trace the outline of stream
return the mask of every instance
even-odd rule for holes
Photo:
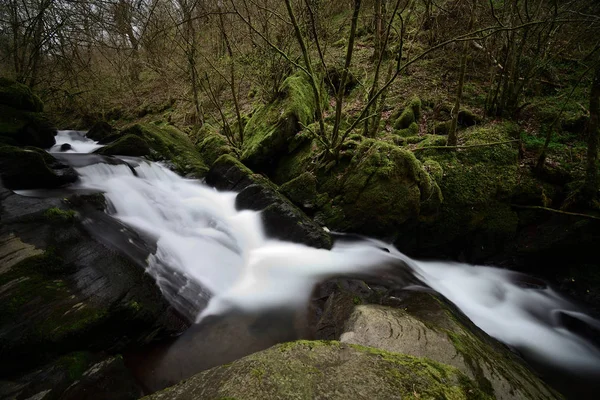
[[[114,165],[107,164],[98,156],[97,162],[72,163],[81,177],[74,189],[103,192],[108,201],[110,215],[156,243],[156,251],[144,261],[147,271],[156,281],[166,299],[183,315],[197,323],[174,342],[155,350],[152,356],[131,355],[130,362],[144,359],[145,368],[171,375],[155,378],[164,382],[176,380],[197,371],[236,358],[278,342],[302,336],[294,328],[295,316],[305,311],[315,285],[330,278],[366,276],[375,279],[382,275],[392,278],[395,284],[414,290],[433,289],[453,303],[482,330],[517,351],[532,365],[544,365],[567,379],[566,386],[578,384],[570,378],[597,384],[600,373],[600,350],[591,340],[569,329],[574,321],[594,332],[600,331],[600,322],[589,316],[575,304],[538,279],[504,269],[447,262],[425,262],[411,259],[390,244],[368,238],[338,235],[332,250],[316,249],[299,244],[279,241],[265,236],[259,212],[235,209],[235,193],[217,191],[199,181],[182,178],[159,163],[124,157]],[[68,162],[75,153],[89,153],[102,146],[85,138],[82,132],[59,131],[56,145],[50,151]],[[254,342],[224,333],[225,325],[254,328]],[[67,153],[59,151],[64,143],[72,144]]]

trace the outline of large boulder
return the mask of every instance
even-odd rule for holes
[[[399,236],[397,246],[414,254],[431,257],[431,253],[454,258],[460,257],[472,263],[484,262],[486,258],[503,250],[507,242],[514,239],[519,223],[517,213],[511,208],[511,199],[518,186],[518,151],[515,144],[508,142],[518,136],[518,128],[509,123],[497,123],[481,126],[474,126],[462,131],[459,139],[462,146],[473,146],[454,151],[439,148],[428,150],[429,142],[420,143],[416,154],[421,161],[435,165],[435,169],[443,171],[441,175],[437,172],[438,182],[444,197],[438,218],[416,227],[411,227],[404,234]],[[485,145],[492,142],[503,144]]]
[[[12,189],[54,188],[77,181],[77,174],[73,169],[55,159],[49,154],[40,149],[32,148],[22,148],[11,146],[0,146],[0,176],[5,186]]]
[[[241,158],[243,162],[254,170],[262,172],[272,169],[280,158],[288,152],[288,147],[295,135],[302,129],[302,125],[308,125],[314,120],[316,111],[316,104],[312,88],[308,79],[304,73],[299,73],[287,78],[280,89],[280,97],[273,102],[262,107],[255,111],[245,127]]]
[[[252,399],[390,399],[421,398],[484,399],[491,398],[472,380],[455,368],[426,359],[382,351],[376,349],[330,341],[299,341],[279,345],[228,364],[200,373],[177,385],[147,397],[152,400],[169,399],[223,399],[227,398]]]
[[[211,166],[220,156],[233,153],[233,149],[225,136],[218,132],[218,130],[207,124],[205,124],[196,135],[196,147],[202,158],[207,165]]]
[[[27,86],[4,78],[0,78],[0,142],[16,145],[33,146],[44,148],[49,148],[55,144],[55,140],[56,130],[44,116],[41,112],[43,111],[43,103]]]
[[[440,189],[435,181],[411,152],[389,143],[371,139],[366,139],[359,144],[350,162],[344,169],[331,171],[324,176],[319,191],[327,193],[332,198],[331,202],[323,207],[321,218],[327,227],[335,230],[359,232],[365,234],[390,237],[398,226],[408,221],[436,213],[442,201]]]
[[[382,285],[382,280],[366,282],[358,280],[339,279],[321,284],[317,289],[318,298],[327,298],[323,305],[316,304],[316,319],[311,324],[314,328],[314,338],[322,340],[338,340],[344,343],[374,347],[386,351],[422,357],[453,366],[478,383],[479,387],[491,397],[501,399],[549,399],[561,397],[538,378],[520,358],[478,328],[453,305],[440,296],[422,292],[408,291],[393,285]]]
[[[104,121],[99,121],[92,126],[86,134],[86,137],[93,140],[101,142],[105,142],[113,137],[117,132],[108,122]]]
[[[4,105],[15,109],[34,112],[43,112],[43,104],[39,97],[33,93],[28,86],[6,78],[0,78],[0,105]]]
[[[145,273],[144,266],[130,260],[145,260],[152,249],[148,243],[122,224],[107,216],[100,201],[93,195],[89,201],[77,200],[86,211],[85,221],[96,221],[93,238],[81,222],[80,214],[68,208],[68,204],[76,204],[75,198],[69,203],[53,198],[22,197],[0,187],[2,206],[0,213],[0,313],[0,351],[3,361],[0,367],[0,374],[18,374],[73,351],[100,351],[119,352],[129,346],[140,346],[156,339],[178,333],[185,324],[175,315],[151,277]],[[99,239],[102,235],[108,239],[103,241]],[[129,255],[139,253],[135,258]],[[122,246],[129,246],[129,251]]]
[[[0,381],[0,398],[23,399],[27,398],[71,400],[84,399],[98,399],[133,400],[137,399],[142,395],[142,391],[135,382],[120,356],[110,357],[103,359],[97,354],[86,352],[73,352],[65,355],[42,367],[20,377]]]
[[[229,155],[223,155],[213,165],[206,178],[206,182],[220,190],[235,191],[239,192],[236,201],[236,207],[240,209],[247,209],[261,211],[261,215],[264,222],[267,235],[276,238],[300,243],[319,248],[330,248],[332,244],[330,237],[321,227],[294,205],[278,191],[277,186],[264,177],[255,174],[236,159]]]
[[[172,164],[173,169],[180,174],[195,178],[199,178],[204,177],[208,169],[189,137],[174,126],[166,124],[143,123],[145,124],[135,124],[124,129],[121,133],[122,136],[126,136],[131,135],[143,140],[149,147],[149,152],[146,157],[154,161],[166,161]],[[139,140],[138,142],[139,146],[143,146]]]
[[[101,148],[96,151],[97,154],[106,155],[118,155],[142,157],[151,154],[151,150],[147,142],[141,137],[130,134],[128,134]]]

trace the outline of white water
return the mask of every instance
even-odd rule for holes
[[[96,142],[86,138],[84,131],[63,130],[58,132],[55,138],[56,144],[48,151],[53,152],[80,153],[90,153],[104,146],[95,143]],[[71,149],[65,151],[61,151],[61,146],[64,144],[71,144]]]
[[[199,319],[233,309],[248,311],[305,307],[315,284],[329,277],[359,273],[376,275],[383,270],[408,268],[426,284],[450,300],[484,331],[509,345],[525,350],[547,363],[589,373],[600,373],[600,350],[561,326],[559,319],[561,313],[578,318],[593,326],[599,326],[599,322],[579,312],[576,307],[549,288],[528,288],[519,284],[517,274],[501,269],[443,262],[423,262],[412,260],[390,245],[371,239],[339,242],[329,251],[269,239],[264,235],[259,213],[249,211],[238,211],[235,207],[235,193],[218,192],[196,181],[184,179],[156,163],[142,162],[136,168],[137,178],[126,165],[96,164],[78,169],[84,187],[103,191],[116,210],[115,217],[157,240],[157,252],[148,258],[148,272],[154,276],[166,297],[177,307],[185,307]]]

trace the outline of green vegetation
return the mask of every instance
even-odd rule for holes
[[[122,140],[129,136],[125,144],[134,146],[134,149],[145,148],[142,141],[151,149],[147,157],[154,161],[166,160],[172,162],[176,171],[184,175],[190,174],[196,177],[203,177],[208,169],[190,140],[185,134],[172,125],[161,123],[159,124],[138,124],[125,128],[122,132],[123,137]],[[134,140],[130,137],[136,137],[138,138]]]

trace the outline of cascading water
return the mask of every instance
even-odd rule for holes
[[[110,165],[100,163],[76,168],[81,177],[81,187],[104,192],[114,211],[113,216],[135,229],[155,239],[157,251],[148,258],[148,271],[156,280],[168,300],[183,313],[198,320],[233,310],[258,313],[284,309],[294,310],[305,307],[315,284],[331,277],[355,274],[378,276],[379,272],[412,274],[426,285],[448,298],[477,325],[490,335],[544,362],[590,375],[600,376],[600,351],[588,341],[566,329],[561,322],[565,316],[576,318],[597,329],[600,323],[579,311],[577,307],[548,287],[524,284],[527,280],[523,275],[495,268],[443,262],[422,262],[410,259],[388,244],[372,239],[339,240],[330,251],[274,240],[265,236],[259,213],[251,211],[240,211],[235,208],[235,193],[218,192],[197,181],[182,178],[157,163],[137,160],[128,164]],[[93,144],[83,142],[82,148],[93,149]],[[65,133],[61,133],[58,140],[63,140]]]

